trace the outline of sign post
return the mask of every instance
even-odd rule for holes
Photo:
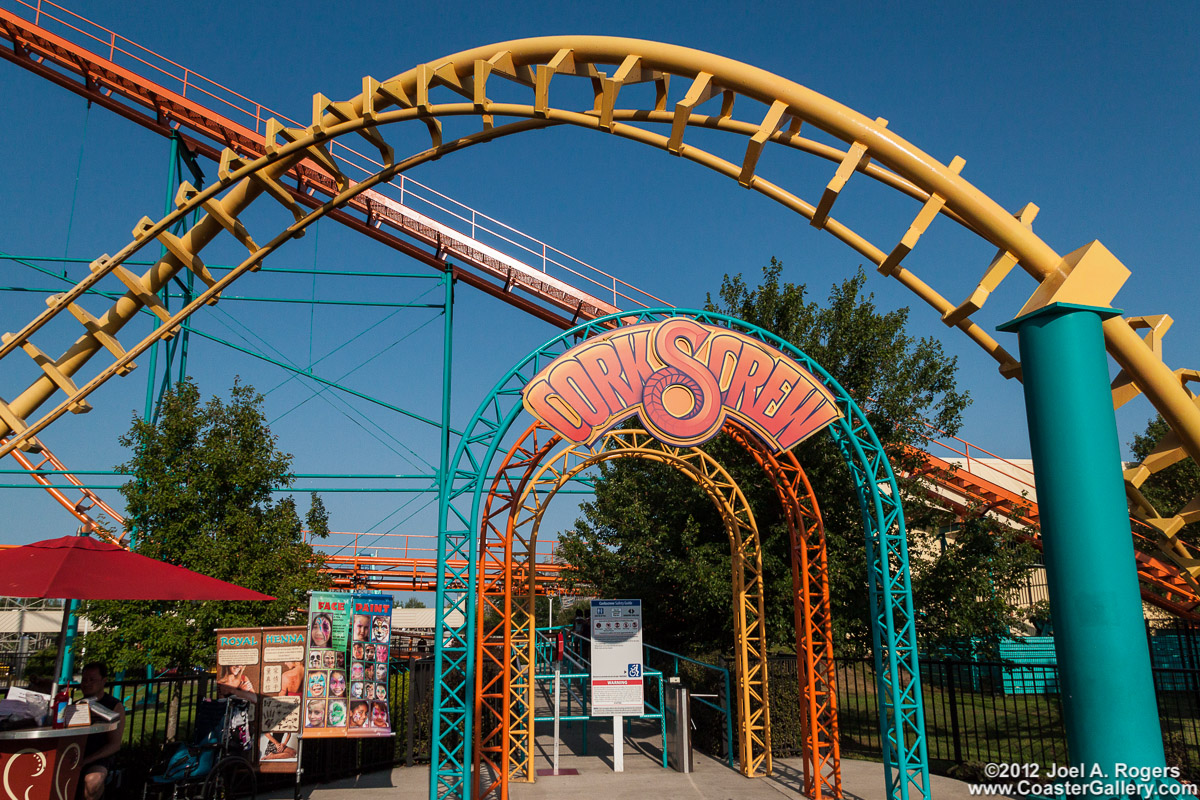
[[[644,712],[642,627],[642,609],[640,600],[591,600],[591,716],[613,716],[614,771],[623,772],[623,738],[622,721],[625,716],[641,716]]]
[[[559,772],[560,738],[561,698],[560,691],[561,659],[554,662],[554,739],[553,762],[553,774],[558,776]]]

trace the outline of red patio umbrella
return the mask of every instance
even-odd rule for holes
[[[214,600],[251,601],[272,600],[276,598],[177,566],[146,557],[112,544],[83,536],[67,536],[0,551],[0,596],[50,598],[69,600],[104,599],[129,600]],[[67,602],[58,642],[59,654],[55,674],[56,689],[62,661],[70,609]]]
[[[82,536],[67,536],[0,551],[0,596],[75,599],[163,600],[274,600],[270,596],[207,576],[184,568],[149,558],[108,543]]]

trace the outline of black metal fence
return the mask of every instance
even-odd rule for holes
[[[920,667],[928,754],[933,770],[943,773],[955,765],[994,762],[1032,763],[1069,763],[1056,666],[1052,664],[1017,664],[1010,661],[957,661],[943,659],[920,661]],[[1168,764],[1179,767],[1186,778],[1200,781],[1200,666],[1157,666],[1153,668],[1158,707]],[[837,668],[839,738],[843,757],[878,759],[881,749],[877,698],[873,662],[868,659],[838,659]],[[796,664],[793,658],[777,658],[770,665],[772,740],[776,756],[798,755],[802,736],[790,708],[796,698]]]
[[[10,685],[25,685],[23,682],[29,660],[33,654],[29,652],[21,652],[11,651],[9,652],[0,652],[0,690],[7,690]]]
[[[956,661],[920,661],[927,753],[934,769],[972,762],[1064,763],[1068,758],[1054,666],[1017,667],[1007,662]],[[848,757],[878,757],[881,750],[873,661],[865,660],[839,660],[838,665],[838,715],[842,753]],[[1018,690],[1022,681],[1028,681],[1036,691]]]
[[[1063,725],[1057,670],[1053,663],[1026,664],[1012,661],[962,661],[939,659],[920,661],[928,752],[933,770],[944,773],[954,766],[982,762],[1069,763]],[[304,781],[325,781],[363,771],[430,761],[434,664],[432,656],[415,656],[393,661],[390,700],[394,738],[374,740],[306,740],[303,750]],[[215,695],[215,683],[209,674],[113,682],[112,691],[121,693],[127,712],[124,747],[118,759],[126,772],[125,786],[140,795],[140,782],[168,741],[190,741],[199,699]],[[1180,767],[1185,778],[1200,780],[1200,626],[1161,622],[1148,628],[1157,700],[1168,764]],[[838,717],[841,748],[844,757],[878,759],[881,750],[873,663],[868,659],[837,660]],[[770,669],[772,740],[777,757],[799,753],[798,687],[795,658],[771,658]],[[15,681],[19,664],[0,658],[0,687]],[[718,755],[725,737],[697,735],[697,745]]]

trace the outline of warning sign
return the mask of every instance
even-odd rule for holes
[[[641,600],[591,600],[591,716],[638,716],[644,713],[642,626]]]

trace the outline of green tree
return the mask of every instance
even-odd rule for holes
[[[923,552],[910,553],[915,610],[925,646],[959,657],[978,655],[997,657],[1000,640],[1029,622],[1048,618],[1048,604],[1042,601],[1030,607],[1021,607],[1022,591],[1028,586],[1031,570],[1038,561],[1038,553],[1028,534],[986,513],[986,508],[976,505],[962,515],[934,514],[926,523],[932,533],[916,538]]]
[[[572,579],[602,595],[643,597],[648,639],[674,649],[697,652],[728,649],[732,638],[729,544],[716,508],[694,484],[671,468],[629,458],[600,468],[595,500],[582,506],[584,516],[563,537],[561,552],[574,569]],[[955,385],[956,363],[935,340],[907,334],[908,309],[881,312],[863,289],[866,278],[862,272],[832,287],[825,305],[809,300],[806,286],[780,282],[782,263],[772,259],[758,288],[750,288],[741,276],[725,277],[717,301],[710,296],[706,307],[761,326],[800,348],[830,372],[861,405],[900,474],[916,474],[921,458],[905,445],[920,447],[927,423],[954,434],[970,397]],[[829,436],[819,435],[801,444],[796,452],[812,483],[825,520],[836,640],[847,652],[863,652],[870,642],[862,520],[852,478]],[[788,536],[782,510],[766,477],[731,439],[720,436],[705,448],[732,472],[753,507],[763,545],[767,627],[774,645],[794,642]],[[956,609],[922,617],[922,631],[928,643],[1000,628],[1012,620],[1012,604],[1002,590],[992,613],[976,607],[966,616]],[[928,597],[940,581],[957,581],[945,589],[962,597],[974,597],[978,587],[956,565],[970,560],[972,549],[955,544],[946,563],[922,573],[930,582]],[[937,520],[922,504],[905,504],[910,528],[935,528]],[[1022,580],[1032,554],[1018,548],[1014,559],[995,560],[998,567]],[[901,480],[903,493],[921,491],[918,479]]]
[[[422,609],[427,607],[425,603],[416,597],[411,597],[400,607],[408,609]]]
[[[1154,474],[1139,489],[1162,516],[1174,516],[1200,494],[1200,468],[1191,458],[1186,458]],[[1156,415],[1148,424],[1144,432],[1135,436],[1129,447],[1139,463],[1152,453],[1166,437],[1173,435],[1167,423],[1160,415]],[[1184,526],[1182,537],[1194,547],[1200,545],[1200,537],[1196,536],[1195,525]]]
[[[227,403],[216,397],[203,404],[196,384],[185,379],[164,395],[156,423],[134,418],[132,429],[119,440],[132,454],[119,468],[132,476],[122,488],[127,510],[127,524],[139,553],[274,596],[272,602],[91,602],[84,610],[97,630],[86,637],[87,656],[105,659],[112,669],[208,665],[214,656],[214,628],[301,623],[308,591],[327,587],[319,556],[306,541],[294,498],[272,499],[272,488],[292,486],[291,455],[279,451],[262,411],[262,397],[251,387],[235,381]],[[328,517],[321,499],[314,494],[305,521],[312,536],[322,538],[328,534]]]
[[[586,592],[602,597],[641,598],[646,642],[685,655],[727,650],[732,640],[730,548],[717,508],[692,481],[668,466],[632,457],[601,464],[595,484],[595,500],[581,505],[585,517],[577,520],[575,529],[560,535],[559,552],[571,569],[565,576],[571,584],[588,586]],[[776,633],[780,602],[773,592],[767,597],[768,631]],[[728,451],[731,445],[721,437],[705,449]],[[758,520],[763,539],[777,531]],[[777,576],[773,572],[767,588],[775,589]]]

